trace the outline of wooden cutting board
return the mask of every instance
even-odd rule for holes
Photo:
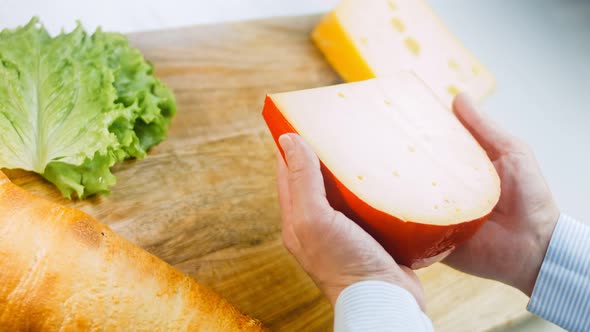
[[[179,110],[166,141],[152,150],[145,160],[127,162],[114,168],[119,181],[109,197],[97,197],[82,202],[64,200],[55,189],[39,177],[27,172],[12,171],[6,172],[17,184],[48,199],[84,210],[108,225],[118,233],[221,293],[246,313],[263,321],[273,331],[329,331],[332,326],[332,310],[325,298],[282,246],[275,180],[275,147],[260,115],[265,94],[334,84],[341,81],[310,42],[308,35],[320,17],[310,16],[195,27],[130,35],[130,39],[156,67],[156,73],[175,91]],[[483,331],[525,316],[526,296],[501,284],[464,275],[439,264],[419,272],[427,293],[428,312],[438,331]]]

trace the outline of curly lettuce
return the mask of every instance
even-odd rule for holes
[[[22,169],[36,172],[57,186],[64,196],[84,198],[96,194],[107,193],[116,180],[110,169],[114,164],[130,158],[143,158],[151,147],[161,142],[166,136],[169,124],[176,111],[175,99],[171,91],[154,76],[153,66],[144,59],[140,51],[129,46],[128,40],[121,34],[104,32],[99,29],[90,35],[79,25],[71,32],[52,37],[34,17],[26,26],[0,32],[0,168]]]

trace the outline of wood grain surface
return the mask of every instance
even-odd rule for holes
[[[340,81],[310,41],[308,35],[320,17],[283,18],[133,34],[130,39],[156,67],[156,73],[175,91],[179,110],[166,141],[151,150],[147,159],[127,162],[114,168],[119,181],[109,197],[95,197],[85,201],[64,200],[53,187],[34,174],[21,171],[6,171],[7,175],[19,185],[43,197],[81,209],[105,223],[118,233],[221,293],[246,313],[259,319],[273,331],[330,331],[332,326],[332,310],[325,298],[282,246],[278,205],[275,184],[275,147],[260,115],[265,94],[334,84]],[[483,331],[525,316],[526,296],[501,284],[464,275],[439,264],[419,272],[426,288],[428,312],[438,331]]]

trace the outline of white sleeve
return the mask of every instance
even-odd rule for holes
[[[564,214],[561,214],[552,236],[545,258],[540,269],[528,307],[529,311],[562,327],[571,332],[586,332],[590,330],[590,227]]]
[[[339,296],[336,302],[334,332],[354,332],[358,331],[391,332],[427,332],[434,331],[431,321],[422,311],[415,299],[407,290],[393,284],[381,281],[362,281],[347,287]]]

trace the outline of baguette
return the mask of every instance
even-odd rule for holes
[[[117,235],[112,230],[83,212],[43,200],[14,185],[4,174],[0,171],[0,331],[264,331],[259,322],[242,314],[228,302],[215,293],[161,260]]]

